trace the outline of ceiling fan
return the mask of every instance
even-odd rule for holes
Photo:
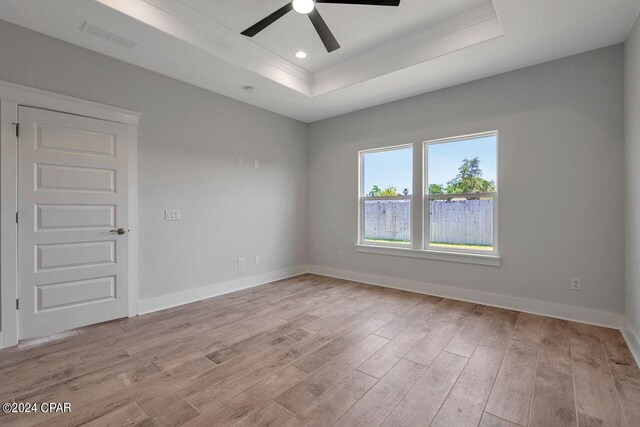
[[[293,0],[247,29],[240,34],[249,37],[253,37],[260,32],[292,10],[302,14],[307,14],[310,20],[328,52],[332,52],[340,48],[340,46],[324,20],[315,7],[316,3],[346,4],[357,5],[382,6],[399,6],[401,0],[300,0]]]

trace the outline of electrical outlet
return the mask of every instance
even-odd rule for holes
[[[255,256],[255,260],[254,261],[255,265],[260,265],[261,259],[261,257],[259,256]]]
[[[246,267],[246,259],[244,258],[238,258],[237,261],[237,268],[242,268]]]
[[[338,253],[338,258],[339,260],[343,260],[344,255],[342,250],[339,250]]]
[[[582,282],[580,278],[571,278],[570,287],[571,290],[578,291],[582,291]]]
[[[243,162],[241,157],[238,157],[236,160],[237,166],[240,167],[243,165]]]
[[[177,221],[181,220],[181,211],[179,210],[165,210],[165,221]]]
[[[254,165],[255,169],[258,169],[260,165],[259,161],[257,160],[255,160]]]

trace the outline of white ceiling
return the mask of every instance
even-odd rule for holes
[[[318,4],[317,8],[340,44],[341,49],[328,54],[307,16],[292,11],[253,38],[255,43],[311,72],[317,71],[327,66],[336,64],[366,50],[393,39],[401,39],[412,33],[428,27],[432,27],[449,18],[487,3],[489,0],[401,0],[401,7],[382,7],[336,4]],[[241,32],[287,3],[287,0],[177,0],[182,4],[237,33]],[[303,60],[296,59],[294,55],[299,49],[308,52],[308,57]]]
[[[251,40],[238,33],[284,4],[287,0],[0,0],[0,18],[49,35],[290,117],[309,122],[598,48],[624,41],[640,9],[640,0],[492,0],[402,0],[399,8],[319,4],[318,9],[343,47],[330,55],[326,52],[307,17],[292,12]],[[137,42],[132,50],[80,31],[86,21]],[[292,55],[299,49],[307,50],[309,57],[301,62]],[[242,89],[249,84],[257,91],[251,94]]]

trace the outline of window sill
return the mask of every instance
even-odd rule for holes
[[[427,259],[451,262],[455,262],[491,266],[501,266],[501,257],[496,255],[475,254],[428,250],[418,250],[411,248],[407,248],[384,246],[357,244],[355,246],[356,252],[385,255]]]

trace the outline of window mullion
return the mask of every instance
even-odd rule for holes
[[[412,208],[411,213],[412,247],[419,250],[423,248],[423,223],[424,221],[423,208],[424,180],[423,144],[418,142],[413,145],[413,187],[412,200],[411,204]]]

